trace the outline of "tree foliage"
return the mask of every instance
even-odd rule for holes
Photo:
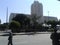
[[[13,32],[17,32],[20,27],[20,23],[16,21],[12,21],[9,25],[9,30],[10,28]]]
[[[58,31],[57,30],[57,25],[60,25],[60,21],[48,21],[47,24],[52,26],[50,27],[54,29],[54,32]]]
[[[9,28],[8,23],[2,23],[4,24],[0,24],[0,29],[1,31],[6,29]]]
[[[32,16],[32,20],[31,18],[33,26],[36,30],[36,28],[39,24],[38,25],[38,21],[40,17],[36,16],[36,14],[33,14]]]
[[[32,16],[32,20],[33,24],[37,24],[40,17],[36,16],[36,14],[33,14]]]
[[[49,26],[50,24],[52,28],[56,26],[57,26],[58,22],[59,21],[48,21],[47,23]]]
[[[16,17],[15,16],[12,20],[18,21],[21,25],[21,27],[25,26],[29,24],[30,24],[30,20],[26,15],[22,14],[17,14]]]

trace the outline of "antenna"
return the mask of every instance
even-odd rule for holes
[[[8,8],[7,6],[6,17],[6,23],[8,23]]]

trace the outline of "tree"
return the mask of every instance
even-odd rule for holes
[[[50,27],[54,29],[54,32],[58,29],[56,28],[59,23],[60,22],[56,21],[52,20],[54,21],[48,21],[47,24],[52,26]]]
[[[17,14],[16,17],[15,16],[12,20],[18,21],[21,25],[21,29],[22,28],[26,27],[26,25],[30,24],[30,20],[26,15],[22,14]]]
[[[3,31],[6,29],[6,25],[2,24],[0,24],[0,30]]]
[[[5,30],[9,28],[9,24],[8,26],[9,23],[2,23],[4,24],[0,24],[0,28],[1,30]]]
[[[55,20],[51,21],[48,21],[47,24],[49,25],[50,24],[52,28],[56,26],[57,26],[58,22],[59,21],[53,21]]]
[[[9,27],[9,23],[3,23],[4,26],[6,26],[5,30],[6,29],[10,28]]]
[[[36,14],[33,14],[31,20],[32,20],[33,28],[34,29],[36,29],[33,31],[36,31],[38,25],[39,25],[38,21],[40,17],[41,16],[37,16]]]
[[[38,19],[39,21],[40,16],[38,16],[35,14],[33,14],[32,19],[33,24],[38,24]]]
[[[21,25],[20,24],[18,21],[12,21],[9,25],[9,29],[11,29],[13,33],[14,32],[19,32],[20,30],[19,29]]]

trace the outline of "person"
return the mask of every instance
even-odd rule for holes
[[[12,32],[9,32],[8,43],[8,45],[13,45],[12,42]]]
[[[56,29],[54,29],[54,33],[52,33],[50,37],[52,40],[52,45],[60,45],[59,42],[59,34],[58,34]]]

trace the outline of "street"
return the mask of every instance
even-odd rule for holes
[[[13,36],[13,45],[52,45],[52,42],[50,38],[50,34],[37,34],[33,35],[19,35]],[[0,45],[7,45],[8,41],[8,36],[0,36]]]

